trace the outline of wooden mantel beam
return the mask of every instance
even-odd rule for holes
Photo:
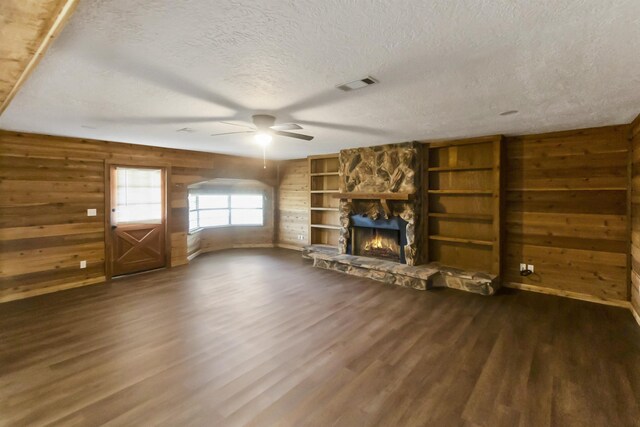
[[[345,199],[354,200],[352,199],[361,200],[369,200],[373,199],[380,200],[410,200],[414,197],[414,193],[362,193],[350,192],[348,193],[336,193],[332,194],[333,198]]]
[[[52,42],[59,34],[77,6],[79,0],[1,0],[0,5],[0,115],[4,112],[21,87],[35,68]]]

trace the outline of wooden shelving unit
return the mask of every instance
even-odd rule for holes
[[[428,201],[425,205],[425,213],[427,217],[428,256],[429,260],[453,267],[500,274],[500,237],[501,187],[500,167],[502,155],[502,136],[470,139],[466,140],[434,143],[429,144],[425,182],[427,186]]]
[[[339,200],[333,196],[339,192],[339,164],[338,153],[329,155],[313,156],[308,157],[309,167],[310,210],[309,215],[309,234],[310,244],[325,247],[337,248],[340,227],[339,222]]]

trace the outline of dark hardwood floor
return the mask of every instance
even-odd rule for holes
[[[640,425],[640,328],[627,310],[527,292],[505,291],[494,297],[483,297],[449,289],[425,292],[400,288],[313,268],[293,250],[234,250],[201,256],[188,266],[120,279],[108,285],[92,286],[0,305],[0,425],[143,425],[366,426],[458,426],[623,426]]]

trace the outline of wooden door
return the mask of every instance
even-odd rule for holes
[[[113,276],[128,274],[160,268],[166,266],[166,220],[165,173],[164,169],[153,168],[111,166],[111,174],[111,270]]]

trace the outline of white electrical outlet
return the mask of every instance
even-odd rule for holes
[[[87,267],[87,263],[86,260],[82,260],[81,262],[80,260],[80,268],[83,269]]]
[[[526,270],[527,268],[527,264],[523,263],[520,263],[520,270],[518,271],[522,271],[521,272]]]
[[[531,273],[534,273],[534,265],[530,264],[528,265],[527,266],[527,270],[531,271]]]
[[[96,216],[97,214],[97,210],[95,209],[87,209],[87,216],[92,217],[92,216]]]

